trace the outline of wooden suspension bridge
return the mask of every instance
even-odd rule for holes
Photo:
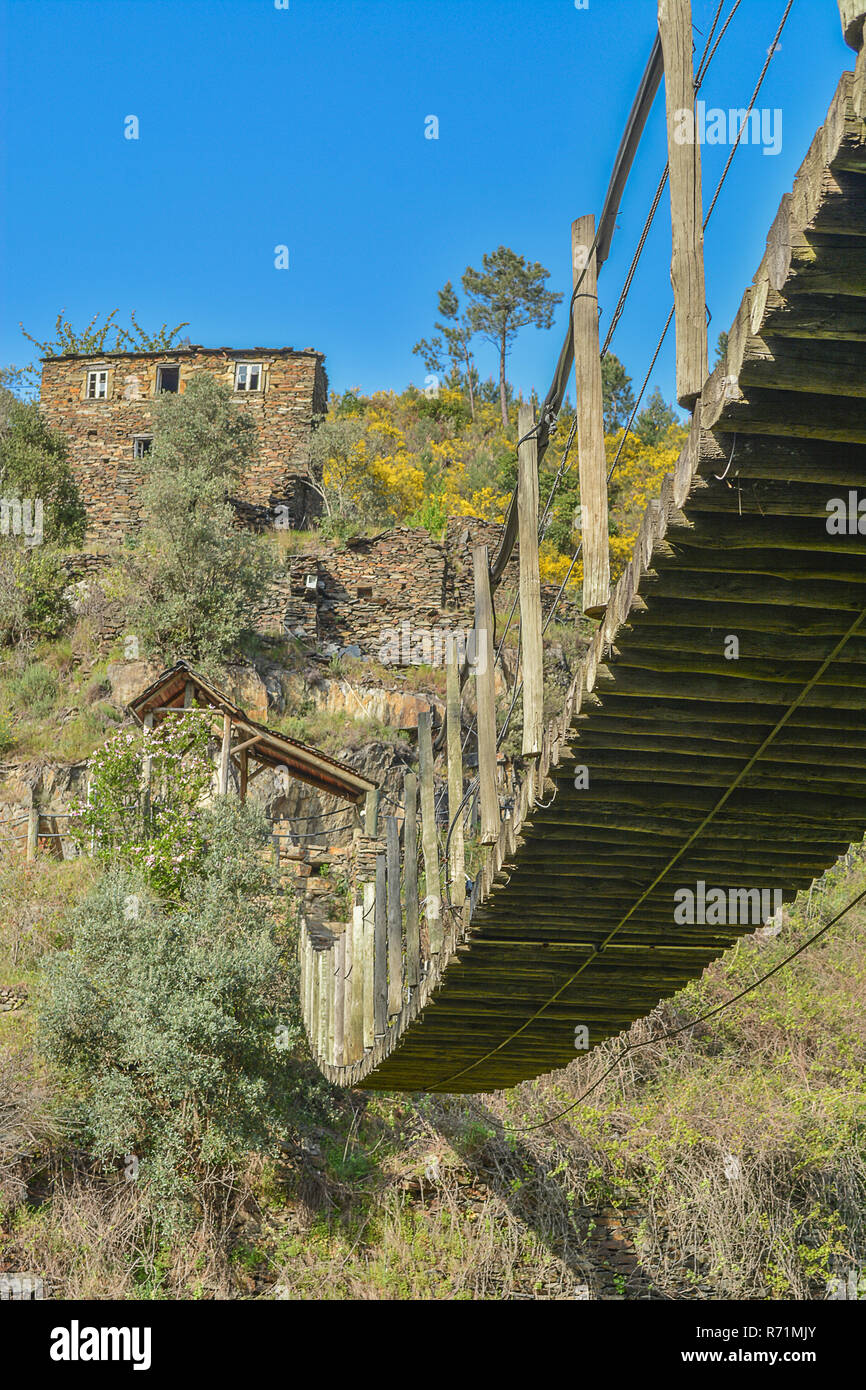
[[[478,770],[483,862],[466,899],[463,834],[464,780],[456,657],[449,660],[446,730],[450,830],[444,864],[436,826],[430,715],[419,725],[419,777],[406,775],[404,816],[379,818],[376,792],[367,795],[364,826],[357,831],[352,917],[325,943],[302,930],[300,950],[304,1016],[313,1053],[324,1075],[343,1086],[400,1091],[472,1092],[507,1087],[573,1061],[578,1028],[590,1047],[619,1032],[685,985],[757,921],[734,911],[675,913],[675,895],[684,887],[741,907],[760,889],[790,900],[826,869],[866,828],[866,62],[863,0],[840,0],[844,34],[858,55],[854,74],[847,71],[769,234],[765,254],[730,330],[726,359],[708,375],[698,146],[671,139],[672,116],[695,102],[689,0],[659,0],[659,37],[629,124],[597,236],[592,218],[573,225],[576,292],[565,361],[573,350],[577,384],[585,610],[600,622],[559,716],[543,725],[542,628],[537,558],[538,454],[549,422],[520,411],[519,486],[505,533],[519,542],[525,772],[510,816],[501,822],[496,777],[492,583],[503,570],[503,547],[490,565],[484,547],[475,550]],[[607,510],[595,280],[627,169],[663,67],[666,87],[679,400],[693,411],[688,442],[641,525],[632,560],[609,592]],[[418,784],[424,898],[419,915]]]

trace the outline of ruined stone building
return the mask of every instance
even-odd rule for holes
[[[41,407],[49,425],[67,437],[70,462],[87,509],[89,540],[120,540],[139,519],[144,460],[152,439],[152,402],[160,392],[183,392],[196,373],[207,372],[231,387],[236,405],[254,420],[259,433],[259,459],[238,490],[238,499],[252,508],[288,506],[287,522],[298,527],[318,516],[321,501],[305,480],[309,475],[309,445],[314,417],[327,409],[327,383],[323,354],[312,349],[272,348],[236,349],[183,345],[161,352],[110,351],[99,355],[63,355],[42,360]]]

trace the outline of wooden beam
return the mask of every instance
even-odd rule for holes
[[[595,237],[595,217],[588,215],[574,220],[571,231],[574,287],[579,286],[573,312],[573,332],[579,467],[583,584],[583,610],[589,616],[598,618],[606,609],[610,585],[607,468],[604,440],[603,401],[599,340],[596,260],[593,244]]]
[[[327,1037],[328,978],[331,972],[328,968],[329,951],[320,949],[317,953],[318,981],[318,1005],[316,1038],[317,1044],[317,1050],[320,1057],[325,1058]]]
[[[412,771],[404,774],[404,810],[403,843],[405,913],[406,955],[406,983],[409,988],[416,989],[420,981],[420,935],[418,905],[417,848],[417,777]]]
[[[38,844],[38,835],[40,816],[39,808],[35,793],[31,787],[31,798],[28,815],[26,850],[26,858],[28,862],[32,862],[36,859]]]
[[[400,1013],[403,1001],[402,984],[402,919],[400,897],[400,851],[398,823],[396,817],[390,816],[385,818],[386,838],[386,882],[387,964],[388,989],[387,994],[387,1014],[392,1017]]]
[[[230,757],[232,720],[228,713],[223,714],[223,724],[222,739],[219,762],[218,785],[218,795],[226,796],[228,789],[229,761]]]
[[[375,1023],[375,949],[376,887],[375,881],[368,881],[363,884],[364,937],[363,980],[363,1042],[365,1050],[374,1047],[376,1030]]]
[[[336,998],[336,982],[337,950],[336,941],[326,953],[326,1006],[325,1057],[328,1062],[333,1064],[335,1060]]]
[[[448,762],[448,796],[450,843],[450,900],[453,907],[461,908],[465,901],[465,853],[462,800],[463,796],[463,773],[460,675],[457,664],[457,656],[453,644],[449,644],[446,656],[446,678],[447,684],[446,707],[447,756]]]
[[[346,987],[345,983],[346,965],[346,944],[348,928],[337,936],[335,943],[335,990],[334,1013],[334,1051],[333,1060],[335,1065],[343,1065],[345,1058],[345,1005]]]
[[[309,953],[311,980],[310,1007],[308,1023],[308,1031],[311,1048],[314,1057],[318,1057],[318,1031],[319,1003],[321,988],[321,976],[319,968],[320,953],[314,949],[310,941]]]
[[[432,713],[426,712],[418,715],[418,738],[422,825],[422,843],[425,871],[425,912],[431,956],[438,956],[442,948],[443,936],[436,818],[432,738]]]
[[[518,436],[525,440],[519,447],[518,498],[519,528],[519,584],[523,685],[523,725],[522,756],[536,756],[540,755],[543,732],[543,705],[544,701],[542,619],[538,549],[538,479],[537,444],[534,437],[525,438],[534,428],[534,409],[529,405],[521,405],[518,414]]]
[[[672,239],[671,278],[675,299],[677,396],[681,407],[693,409],[706,380],[708,368],[700,141],[694,118],[695,110],[691,0],[658,0],[658,22],[664,60]]]
[[[387,889],[386,855],[379,853],[376,860],[374,950],[374,1031],[377,1039],[384,1037],[387,1031],[388,1009],[388,991],[387,976],[388,954]],[[399,877],[399,842],[397,848],[397,872]],[[399,908],[399,895],[398,891],[398,912]]]
[[[364,933],[364,913],[363,904],[354,904],[351,923],[352,937],[352,968],[350,978],[348,1033],[349,1061],[360,1061],[364,1053],[363,1011]]]
[[[248,750],[244,747],[240,752],[240,797],[241,805],[245,805],[249,778],[248,771]]]
[[[263,736],[259,734],[240,743],[233,746],[231,752],[235,755],[246,751],[254,745],[262,741]]]
[[[487,545],[477,545],[472,550],[474,577],[475,615],[477,737],[481,816],[481,841],[485,844],[494,843],[499,833],[500,817],[496,773],[497,758],[493,639],[494,621],[493,607],[489,581]]]

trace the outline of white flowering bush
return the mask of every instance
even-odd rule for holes
[[[137,868],[160,895],[179,897],[186,879],[200,867],[205,847],[200,810],[211,786],[214,770],[208,750],[211,732],[208,710],[191,710],[165,720],[156,730],[122,731],[107,741],[90,760],[88,801],[73,806],[71,829],[80,846],[105,861]],[[149,785],[145,788],[145,768],[150,763]]]

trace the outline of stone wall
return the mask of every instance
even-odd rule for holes
[[[358,645],[363,655],[381,659],[380,652],[394,643],[393,633],[400,643],[401,661],[405,665],[404,645],[423,632],[472,628],[474,613],[473,545],[486,543],[491,559],[501,535],[501,525],[472,518],[449,518],[443,541],[433,540],[425,528],[396,528],[372,538],[313,548],[289,559],[285,576],[276,584],[259,624],[263,631],[291,633],[309,642],[331,643],[338,648]],[[519,560],[516,546],[501,580],[500,593],[516,594],[519,580]],[[562,621],[576,620],[576,600],[564,598],[558,602],[557,617]],[[557,586],[542,585],[542,607],[547,614],[557,592]],[[406,638],[402,625],[410,624]]]
[[[257,424],[261,456],[238,489],[241,500],[259,507],[286,500],[292,508],[298,499],[290,480],[307,470],[313,416],[326,412],[327,386],[323,354],[310,349],[208,349],[192,345],[161,353],[110,352],[99,356],[67,356],[43,359],[41,407],[50,426],[65,435],[69,444],[70,461],[88,512],[90,537],[120,540],[141,517],[140,492],[143,475],[141,462],[134,457],[134,437],[151,435],[152,408],[159,367],[178,366],[180,393],[198,372],[208,372],[234,389],[236,365],[240,360],[261,363],[263,390],[251,393],[234,391],[235,404]],[[87,399],[88,372],[100,368],[107,372],[107,398]],[[306,495],[301,499],[309,511],[313,504]]]

